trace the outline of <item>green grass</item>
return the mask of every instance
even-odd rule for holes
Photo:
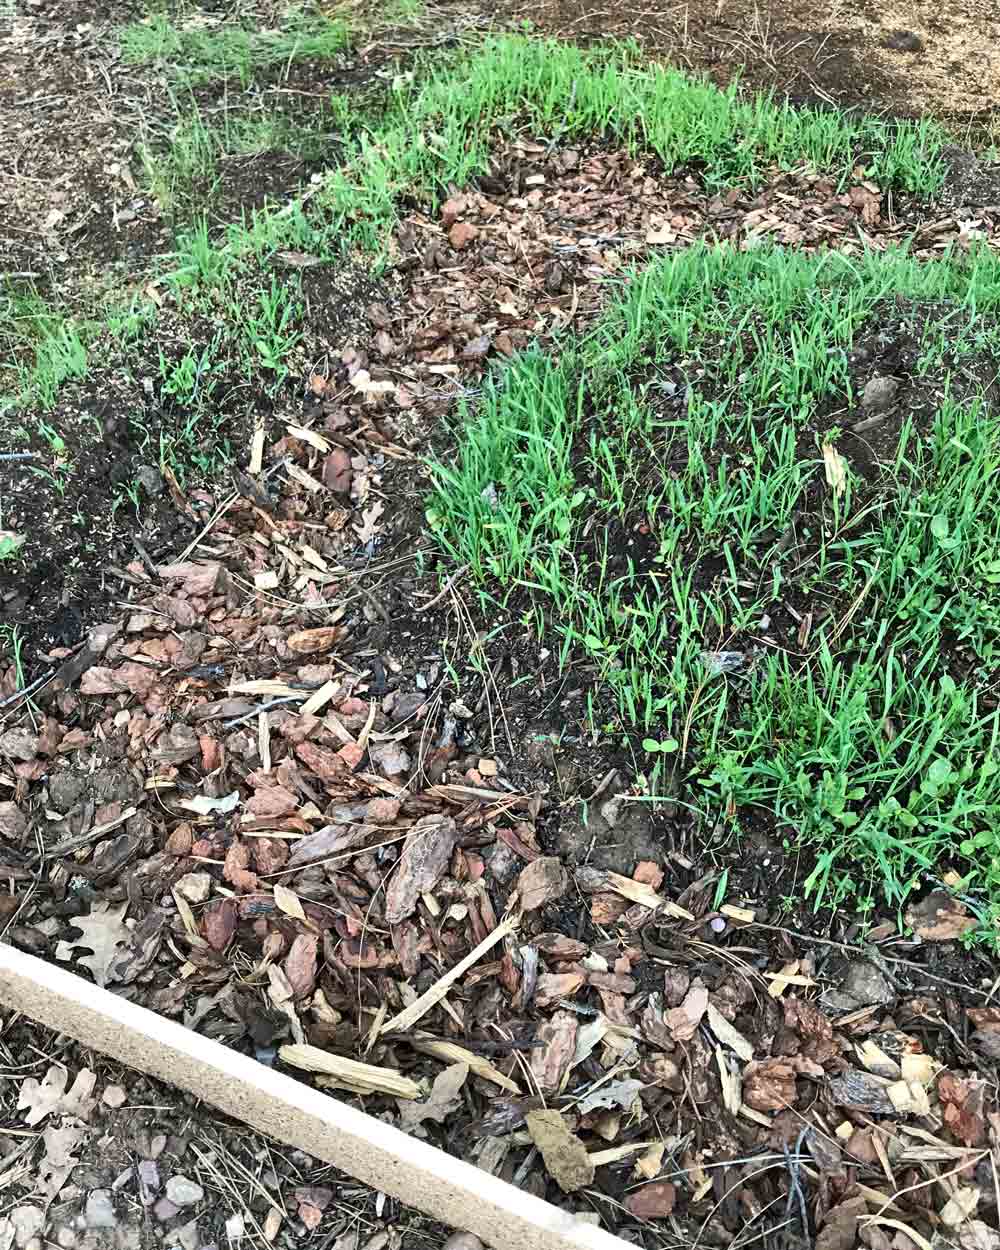
[[[953,859],[1000,916],[1000,769],[995,758],[1000,715],[985,689],[1000,660],[1000,436],[987,394],[1000,354],[1000,260],[986,253],[922,263],[897,252],[859,259],[697,245],[635,275],[596,331],[555,360],[529,351],[488,384],[476,411],[464,411],[454,461],[435,465],[430,522],[448,554],[471,567],[489,600],[513,606],[564,658],[586,656],[616,709],[615,725],[642,758],[650,793],[666,788],[710,824],[720,810],[735,826],[764,817],[779,836],[811,842],[819,855],[806,889],[815,900],[869,902],[876,891],[896,903]],[[843,433],[859,414],[847,356],[852,343],[903,306],[919,339],[918,386],[934,386],[934,408],[922,422],[908,416],[876,465],[864,463],[863,442]],[[786,602],[811,615],[812,628],[800,638],[789,618],[774,637],[760,622],[783,613]],[[839,458],[844,480],[835,490],[826,477],[829,455]],[[720,652],[739,652],[731,672]]]
[[[787,170],[802,166],[828,171],[844,182],[858,166],[882,185],[928,196],[941,184],[943,132],[931,121],[891,123],[827,110],[794,108],[769,96],[746,97],[735,85],[725,90],[672,69],[643,65],[628,46],[586,50],[556,41],[506,36],[489,39],[473,51],[419,63],[410,81],[400,81],[390,101],[366,117],[345,98],[337,103],[345,120],[364,128],[339,169],[332,172],[318,201],[333,217],[337,229],[349,228],[361,245],[375,252],[383,249],[400,197],[408,195],[434,200],[451,184],[462,185],[488,170],[490,149],[498,131],[518,124],[561,143],[598,135],[659,158],[668,171],[687,166],[698,172],[709,187],[761,183],[772,168]]]
[[[36,403],[50,408],[63,381],[84,376],[88,365],[87,348],[88,328],[43,300],[33,290],[12,286],[0,291],[0,398],[0,414]]]
[[[351,31],[348,22],[320,14],[295,10],[287,15],[280,29],[262,31],[253,25],[217,24],[194,18],[179,26],[164,14],[156,14],[145,20],[124,27],[119,35],[122,58],[127,64],[160,64],[175,78],[192,85],[220,78],[236,77],[245,88],[257,72],[278,64],[299,60],[329,58],[344,48],[350,40]]]

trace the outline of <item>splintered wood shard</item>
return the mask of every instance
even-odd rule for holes
[[[449,1225],[475,1233],[487,1244],[507,1250],[631,1250],[627,1243],[479,1169],[352,1107],[68,972],[0,942],[0,1003],[138,1070],[183,1089],[259,1131],[332,1164],[361,1181]]]

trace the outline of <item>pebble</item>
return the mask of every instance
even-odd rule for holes
[[[133,1168],[129,1167],[119,1174],[112,1183],[112,1190],[118,1192],[128,1184],[132,1178],[133,1174]]]
[[[869,380],[865,387],[862,395],[861,404],[863,408],[875,411],[885,411],[892,405],[899,385],[898,379],[887,376],[875,376]]]
[[[152,1194],[158,1193],[161,1187],[161,1180],[158,1167],[154,1160],[142,1160],[138,1166],[138,1174],[141,1187]]]
[[[26,1205],[15,1208],[10,1215],[10,1222],[13,1227],[15,1245],[20,1248],[25,1248],[28,1244],[44,1226],[45,1216],[41,1208],[33,1205]]]
[[[182,1250],[197,1250],[200,1243],[200,1236],[196,1219],[193,1219],[168,1233],[167,1238],[168,1242],[173,1242],[179,1245]]]
[[[205,902],[211,893],[212,879],[207,872],[192,872],[184,875],[175,883],[174,890],[188,901],[195,904]]]
[[[117,1219],[109,1189],[95,1189],[88,1194],[85,1211],[86,1224],[90,1228],[105,1228],[116,1227]]]
[[[189,1206],[201,1201],[204,1196],[204,1189],[195,1182],[182,1175],[170,1177],[166,1184],[166,1194],[168,1199],[180,1207]]]
[[[56,1232],[55,1236],[56,1244],[64,1250],[71,1250],[76,1245],[77,1239],[76,1234],[69,1226],[60,1226]]]
[[[167,1143],[167,1136],[164,1134],[158,1134],[151,1139],[149,1153],[151,1159],[157,1159],[163,1152]]]
[[[245,1220],[241,1213],[236,1213],[228,1218],[225,1222],[225,1231],[230,1242],[237,1241],[243,1237],[245,1230]]]
[[[153,1206],[153,1213],[156,1219],[161,1222],[165,1222],[171,1219],[179,1213],[181,1208],[166,1197],[160,1197]]]

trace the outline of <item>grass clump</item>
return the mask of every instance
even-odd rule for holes
[[[517,123],[562,142],[598,135],[656,155],[668,170],[688,166],[700,173],[709,187],[760,183],[772,167],[787,169],[807,164],[845,179],[859,166],[882,185],[928,196],[941,184],[943,132],[931,121],[889,123],[827,110],[795,108],[768,95],[747,98],[735,84],[724,89],[672,69],[640,64],[628,46],[587,50],[556,41],[506,36],[491,38],[470,53],[426,62],[411,79],[399,81],[386,108],[367,118],[356,113],[346,99],[336,105],[362,131],[341,167],[330,175],[319,202],[366,247],[379,251],[395,218],[395,206],[401,196],[414,194],[434,199],[448,184],[462,185],[488,169],[490,145],[498,128]]]
[[[912,890],[959,860],[968,888],[983,891],[986,915],[1000,916],[1000,714],[988,686],[1000,658],[1000,437],[990,407],[999,351],[1000,261],[987,253],[920,264],[903,253],[809,256],[768,249],[744,253],[698,245],[635,274],[600,327],[556,362],[529,351],[487,386],[477,412],[466,412],[455,460],[435,466],[430,522],[450,556],[470,566],[490,600],[517,605],[538,634],[556,638],[562,655],[585,655],[616,709],[611,721],[593,704],[599,727],[624,732],[642,761],[650,793],[677,798],[709,826],[719,810],[735,827],[765,819],[778,836],[811,842],[818,857],[805,889],[816,900],[870,904],[877,892],[900,905]],[[861,343],[872,360],[902,350],[914,402],[856,434],[865,371],[851,354]]]
[[[85,376],[88,367],[87,328],[46,302],[32,290],[9,286],[0,296],[0,357],[5,362],[0,375],[0,413],[38,404],[50,407],[64,381]]]
[[[162,64],[178,79],[192,85],[221,78],[236,77],[245,88],[256,73],[273,65],[297,60],[326,58],[334,55],[348,44],[351,33],[349,24],[343,20],[301,10],[294,10],[287,15],[279,29],[261,30],[252,25],[221,24],[195,19],[178,26],[167,15],[158,13],[143,21],[128,25],[121,30],[119,39],[123,61],[133,64]]]

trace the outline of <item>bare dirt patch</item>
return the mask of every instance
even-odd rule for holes
[[[973,0],[915,0],[911,3],[874,4],[869,0],[842,0],[829,6],[810,0],[702,0],[665,6],[622,5],[600,0],[546,0],[522,6],[515,1],[506,10],[548,31],[573,39],[634,37],[654,53],[690,69],[705,71],[724,84],[737,75],[752,88],[774,88],[782,95],[910,115],[928,112],[956,121],[986,121],[995,112],[1000,80],[1000,19],[995,11]]]

